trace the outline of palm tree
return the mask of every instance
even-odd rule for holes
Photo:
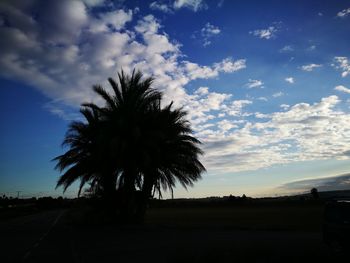
[[[93,185],[98,182],[105,187],[106,192],[112,192],[107,190],[112,188],[111,184],[106,182],[109,181],[104,176],[110,176],[102,171],[104,171],[102,164],[103,159],[101,155],[100,147],[101,141],[99,137],[100,131],[100,117],[99,112],[95,109],[84,107],[82,107],[80,111],[88,122],[77,121],[73,121],[70,125],[63,142],[61,146],[68,146],[69,150],[65,153],[53,159],[53,160],[58,162],[55,168],[61,172],[66,170],[63,175],[61,175],[57,183],[56,188],[63,185],[64,191],[76,180],[80,179],[80,185],[78,195],[78,197],[85,183],[92,181]]]
[[[189,123],[185,118],[187,113],[181,109],[172,109],[172,103],[162,109],[159,106],[152,111],[147,119],[150,127],[147,131],[147,137],[145,150],[147,158],[144,161],[144,165],[140,168],[143,174],[142,197],[142,202],[139,208],[138,216],[142,218],[146,210],[147,203],[149,199],[157,191],[161,196],[161,187],[165,190],[169,189],[173,194],[173,188],[178,181],[184,188],[194,185],[193,183],[201,178],[201,173],[205,171],[204,167],[198,159],[202,152],[199,147],[200,141],[193,136]]]
[[[144,215],[145,205],[155,191],[161,194],[161,188],[172,190],[177,180],[185,187],[193,185],[193,182],[201,178],[200,173],[206,170],[197,158],[202,153],[199,147],[200,142],[192,136],[189,123],[185,120],[186,114],[182,109],[173,109],[172,104],[161,109],[161,102],[162,94],[157,90],[152,88],[153,77],[143,79],[142,73],[133,71],[130,77],[122,71],[118,76],[118,83],[111,78],[108,79],[113,91],[112,95],[100,86],[94,86],[94,91],[104,99],[105,105],[100,107],[92,103],[84,103],[82,111],[88,123],[72,122],[64,143],[72,148],[64,154],[54,159],[58,161],[57,168],[62,170],[69,168],[60,178],[57,186],[63,185],[65,190],[74,180],[81,179],[81,187],[87,182],[95,182],[100,183],[105,191],[110,192],[117,190],[120,194],[124,203],[125,213],[130,214],[131,205],[135,200],[135,190],[140,190],[142,194],[141,202],[138,213]]]
[[[148,139],[144,135],[148,128],[147,117],[152,109],[160,105],[161,93],[151,87],[154,78],[147,78],[142,80],[142,73],[133,71],[131,76],[125,75],[123,71],[118,75],[119,83],[111,78],[108,79],[114,94],[109,94],[106,90],[99,86],[94,86],[94,91],[103,98],[105,102],[105,106],[101,108],[93,104],[84,104],[84,106],[97,110],[101,115],[102,128],[102,133],[106,143],[103,147],[108,157],[110,166],[114,168],[114,172],[123,208],[125,214],[132,214],[136,188],[141,188],[141,178],[140,163],[142,163],[144,158],[144,141]]]

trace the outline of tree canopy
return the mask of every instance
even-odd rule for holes
[[[121,71],[118,75],[118,81],[111,78],[108,79],[113,92],[110,93],[99,85],[93,87],[94,91],[104,100],[104,106],[99,106],[92,103],[83,103],[80,111],[84,117],[85,121],[75,121],[71,123],[62,145],[69,147],[67,151],[54,159],[57,163],[56,168],[63,173],[57,183],[57,187],[63,186],[64,192],[75,180],[80,180],[79,194],[85,184],[89,183],[100,188],[104,196],[108,199],[113,199],[116,192],[124,193],[123,198],[127,200],[133,198],[133,193],[137,190],[141,192],[143,200],[147,200],[157,191],[160,195],[162,190],[173,190],[177,181],[185,188],[201,178],[201,173],[206,170],[198,158],[202,153],[200,146],[201,142],[193,136],[190,124],[186,118],[186,112],[181,108],[174,108],[172,103],[163,107],[161,106],[162,93],[156,89],[152,87],[153,78],[144,78],[141,72],[134,70],[130,76]]]

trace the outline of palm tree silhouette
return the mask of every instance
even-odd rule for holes
[[[143,217],[146,208],[147,202],[154,192],[158,192],[161,196],[161,187],[165,190],[169,189],[172,193],[177,181],[185,188],[193,185],[193,183],[201,178],[201,173],[206,170],[198,159],[202,152],[199,147],[200,141],[191,135],[192,131],[190,127],[190,123],[185,119],[187,113],[181,109],[172,109],[172,103],[162,109],[158,106],[151,111],[147,119],[149,126],[147,137],[148,137],[146,149],[148,152],[147,161],[141,169],[143,175],[142,196],[142,204],[139,208],[139,216]]]
[[[61,171],[68,169],[59,179],[57,186],[64,186],[64,190],[76,180],[81,179],[80,190],[86,182],[92,182],[100,184],[107,197],[112,198],[115,191],[119,191],[124,213],[129,217],[137,212],[139,218],[144,216],[148,199],[156,192],[161,193],[161,189],[172,191],[177,180],[183,187],[192,186],[194,182],[201,178],[201,174],[205,169],[198,159],[202,153],[199,147],[200,142],[193,136],[189,122],[185,120],[186,112],[181,109],[173,109],[172,103],[163,108],[161,106],[162,93],[152,87],[153,78],[143,78],[142,73],[133,71],[130,77],[122,71],[118,76],[119,84],[111,78],[108,79],[113,91],[112,95],[100,86],[94,86],[94,91],[105,100],[105,105],[100,107],[92,103],[84,103],[81,111],[87,122],[72,122],[63,144],[71,147],[66,153],[55,158],[58,163],[56,167]],[[141,193],[141,198],[137,198],[136,189]],[[135,213],[135,202],[139,204]]]
[[[71,123],[63,141],[62,146],[68,146],[69,150],[65,153],[52,159],[58,163],[54,168],[60,171],[66,170],[63,175],[61,175],[57,183],[56,188],[63,185],[64,191],[75,181],[78,179],[81,181],[78,194],[79,195],[85,183],[92,180],[99,180],[102,174],[99,168],[100,164],[97,151],[98,148],[97,135],[99,128],[99,115],[97,111],[84,107],[80,111],[88,122],[74,121]]]

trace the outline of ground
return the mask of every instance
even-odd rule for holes
[[[250,205],[208,206],[202,205],[198,207],[157,207],[149,209],[144,225],[121,224],[106,224],[100,225],[91,223],[94,214],[84,212],[79,208],[51,210],[4,220],[0,223],[1,237],[1,262],[307,262],[334,262],[333,254],[323,242],[322,236],[323,204],[299,205],[278,205]]]

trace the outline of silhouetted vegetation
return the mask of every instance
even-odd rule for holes
[[[172,191],[177,181],[184,187],[192,186],[194,182],[201,178],[201,174],[205,169],[198,159],[202,152],[199,147],[200,143],[192,134],[189,122],[185,119],[186,113],[182,108],[177,109],[171,104],[161,107],[162,93],[152,87],[153,78],[143,78],[142,73],[134,71],[130,77],[122,72],[118,76],[118,82],[110,78],[108,79],[113,91],[112,95],[100,86],[93,86],[94,91],[105,101],[103,108],[92,103],[84,103],[80,111],[87,121],[75,121],[71,123],[65,138],[63,145],[69,148],[64,154],[54,158],[57,162],[56,169],[64,172],[58,180],[57,187],[62,186],[66,190],[75,180],[80,180],[79,194],[86,183],[90,183],[90,190],[87,194],[103,201],[102,205],[109,210],[117,212],[125,219],[129,221],[133,219],[141,220],[144,216],[149,199],[157,193],[160,197],[163,189]]]
[[[71,206],[74,200],[60,197],[54,198],[49,196],[47,197],[43,197],[35,198],[37,197],[25,198],[17,198],[9,197],[5,196],[0,197],[0,220],[3,219],[11,218],[30,214],[35,213],[46,210],[58,209],[67,208]]]
[[[319,198],[319,194],[317,188],[312,188],[310,192],[313,199],[318,199]]]

